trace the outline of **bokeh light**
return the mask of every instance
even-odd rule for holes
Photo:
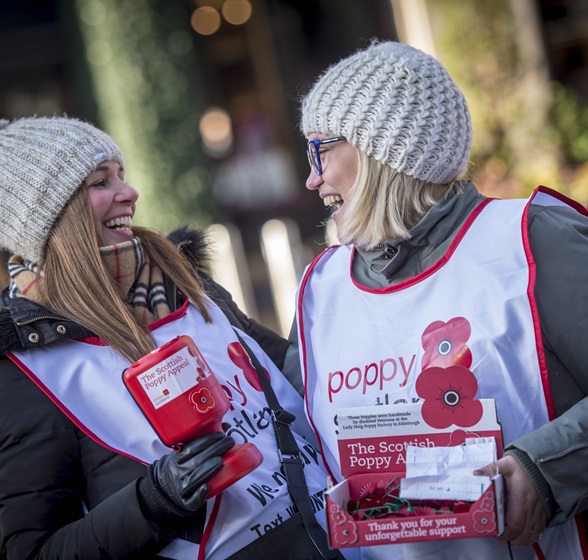
[[[197,9],[192,13],[191,20],[191,26],[198,34],[205,35],[212,35],[218,30],[221,24],[221,16],[217,9],[210,6],[204,6]]]
[[[88,25],[95,26],[102,24],[104,22],[106,15],[106,8],[101,2],[97,1],[98,0],[89,2],[82,7],[80,11],[80,16],[83,21]]]
[[[232,123],[229,114],[224,110],[220,108],[211,108],[205,112],[200,121],[199,126],[200,132],[205,148],[210,155],[216,157],[223,157],[230,149],[233,142]]]
[[[103,66],[109,63],[112,59],[112,50],[110,45],[108,42],[101,40],[97,40],[88,45],[86,49],[86,57],[91,64],[98,66]]]
[[[247,22],[250,18],[252,14],[252,6],[249,0],[225,0],[222,6],[222,14],[226,21],[234,25],[241,25]]]

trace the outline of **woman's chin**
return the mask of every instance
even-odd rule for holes
[[[343,206],[338,206],[336,207],[332,207],[334,208],[331,214],[331,218],[336,224],[339,221],[343,210]]]
[[[105,247],[122,243],[131,240],[133,237],[133,233],[131,229],[112,230],[108,229],[107,231],[104,231],[101,237],[101,246]]]

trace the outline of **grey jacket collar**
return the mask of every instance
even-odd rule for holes
[[[444,196],[423,218],[410,232],[410,238],[405,240],[391,240],[382,248],[367,250],[358,248],[353,267],[354,277],[361,283],[371,287],[383,287],[403,281],[418,274],[436,262],[444,253],[466,219],[484,198],[471,182],[467,182],[459,193],[452,196]]]

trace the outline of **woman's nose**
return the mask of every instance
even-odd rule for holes
[[[323,183],[322,176],[317,174],[313,168],[311,168],[309,175],[306,181],[306,188],[310,190],[315,190]]]
[[[120,179],[118,192],[116,196],[119,202],[125,202],[134,203],[138,200],[139,195],[138,191],[125,182]]]

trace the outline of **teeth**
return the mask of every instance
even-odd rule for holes
[[[343,200],[341,196],[337,195],[328,195],[323,199],[324,203],[325,206],[329,207],[343,202]]]
[[[122,229],[126,229],[130,227],[132,220],[130,216],[119,217],[105,222],[105,227],[109,228]]]

